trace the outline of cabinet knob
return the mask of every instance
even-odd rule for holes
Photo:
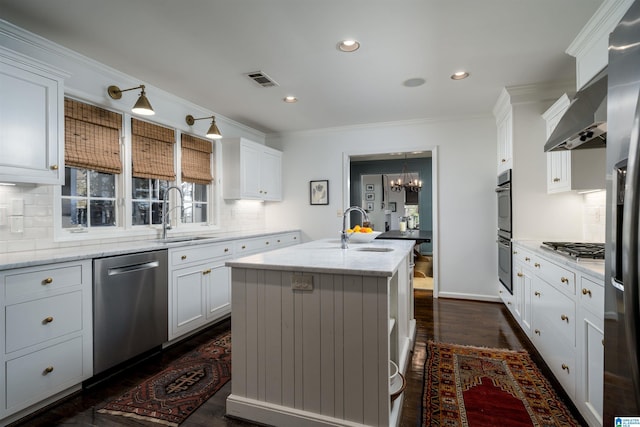
[[[563,363],[562,366],[561,364],[562,369],[567,371],[567,373],[570,373],[570,370],[568,365]]]
[[[43,375],[46,375],[52,372],[53,372],[54,369],[53,366],[49,366],[44,369]]]
[[[244,244],[241,249],[243,249],[243,251],[246,247]]]
[[[203,275],[210,274],[212,270],[210,269],[206,269],[208,270],[203,271],[202,275],[203,273]]]
[[[559,182],[560,180],[560,178],[557,178],[557,177],[553,179],[553,182]]]
[[[540,297],[541,295],[542,294],[538,291],[535,291],[534,294],[535,296]]]
[[[534,332],[536,334],[540,336],[541,333],[539,329],[535,329]]]
[[[510,301],[507,302],[508,305],[512,305],[512,302]]]
[[[538,268],[542,267],[541,266],[540,264],[536,262],[535,264],[534,262],[534,266]]]
[[[569,323],[569,319],[568,316],[567,316],[563,314],[561,316],[561,320],[566,321],[568,323]]]
[[[523,277],[524,276],[523,273],[518,272],[517,275],[519,277]]]
[[[51,284],[53,282],[53,278],[49,277],[46,278],[41,282],[45,285]]]
[[[186,255],[182,255],[181,258],[181,260],[183,260],[187,259],[187,256]]]
[[[525,257],[525,261],[529,262],[530,260],[530,258],[529,257]]]
[[[229,251],[229,248],[225,248],[224,251],[225,253]]]
[[[43,324],[47,324],[53,322],[54,318],[50,316],[43,319]]]
[[[268,241],[266,241],[265,244],[268,245],[271,243]]]
[[[592,295],[591,290],[587,289],[588,288],[583,288],[582,290],[582,294],[584,295],[588,295],[590,298]]]
[[[54,171],[59,169],[59,166],[57,165],[51,165],[50,168],[51,170],[55,170]]]
[[[507,160],[503,158],[502,160],[501,158],[501,163],[505,163],[506,161]]]
[[[292,239],[297,240],[297,236]]]
[[[282,241],[279,239],[278,238],[277,243],[280,243]]]
[[[569,283],[569,279],[565,277],[561,277],[561,279],[560,279],[562,283]]]

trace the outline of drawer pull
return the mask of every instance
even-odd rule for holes
[[[268,244],[271,242],[267,241],[265,243],[266,245],[270,245]]]
[[[554,184],[555,182],[559,182],[560,180],[560,178],[554,178],[553,180]]]
[[[535,291],[534,294],[535,296],[540,297],[541,295],[542,294],[538,291]]]
[[[187,259],[187,256],[186,255],[182,255],[181,258],[181,260],[183,260]]]
[[[592,295],[591,290],[587,289],[588,288],[583,288],[582,290],[582,294],[585,295],[589,295],[590,298]]]
[[[212,270],[210,269],[206,269],[208,270],[203,271],[202,275],[203,273],[203,275],[210,274]]]
[[[54,368],[53,366],[48,366],[48,367],[44,369],[43,375],[46,375],[52,372],[53,372]]]
[[[513,253],[511,254],[517,255],[518,252],[515,250],[511,252]]]
[[[244,244],[242,247],[243,251],[246,247]]]
[[[501,159],[501,163],[505,163],[506,161],[506,159]]]
[[[563,363],[561,367],[562,367],[562,369],[567,371],[567,373],[571,373],[570,372],[569,366]]]
[[[52,323],[54,319],[52,318],[54,317],[49,316],[49,317],[44,318],[42,323],[45,324]]]
[[[53,278],[49,277],[48,277],[44,279],[42,283],[45,285],[51,284],[53,282]]]
[[[541,266],[540,264],[536,262],[535,264],[534,262],[534,266],[538,268],[542,267]]]
[[[536,334],[540,336],[541,333],[539,329],[535,329],[534,332]]]
[[[523,273],[518,272],[517,275],[519,277],[523,277],[524,276]]]
[[[568,323],[569,323],[569,319],[568,316],[567,316],[564,314],[561,315],[561,320],[566,321]]]
[[[560,279],[562,283],[569,283],[569,279],[565,277],[561,277],[561,279]]]
[[[229,251],[229,248],[225,248],[224,251],[225,253]]]
[[[510,301],[507,302],[508,305],[512,305],[512,302]]]
[[[293,240],[297,240],[297,236],[296,235],[293,239]]]
[[[282,241],[279,239],[278,238],[277,243],[280,243]]]
[[[530,258],[529,257],[525,257],[525,261],[529,262],[530,260]]]

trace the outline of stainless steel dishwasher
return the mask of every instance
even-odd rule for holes
[[[94,375],[106,370],[162,344],[168,340],[168,275],[167,250],[161,250],[95,259],[93,260],[94,278],[93,307],[94,311]]]

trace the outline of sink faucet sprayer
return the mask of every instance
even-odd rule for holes
[[[349,234],[347,233],[346,222],[346,218],[348,214],[352,211],[359,211],[362,215],[363,219],[363,223],[369,220],[367,212],[359,206],[353,206],[346,209],[343,215],[343,228],[341,234],[341,249],[347,249],[348,247]]]
[[[169,213],[174,209],[180,207],[181,211],[181,218],[183,217],[184,207],[184,198],[182,190],[177,186],[170,186],[164,190],[163,197],[163,206],[162,229],[162,238],[163,240],[167,238],[167,230],[171,228],[169,217]],[[169,202],[167,198],[168,193],[172,189],[178,190],[180,197],[180,206],[175,206],[172,209],[168,210]]]

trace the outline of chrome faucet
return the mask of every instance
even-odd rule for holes
[[[362,215],[363,219],[363,223],[369,220],[367,212],[359,206],[353,206],[346,209],[343,215],[343,226],[341,234],[341,249],[348,249],[349,234],[347,233],[346,222],[347,215],[352,211],[359,211]]]
[[[180,207],[181,211],[181,219],[183,214],[184,208],[184,198],[182,190],[177,186],[170,186],[164,190],[163,195],[163,206],[162,229],[162,238],[164,241],[167,237],[167,230],[171,228],[169,217],[169,213],[175,208]],[[172,189],[177,190],[180,196],[180,205],[176,206],[169,210],[168,208],[169,204],[169,200],[167,198],[168,193]]]

